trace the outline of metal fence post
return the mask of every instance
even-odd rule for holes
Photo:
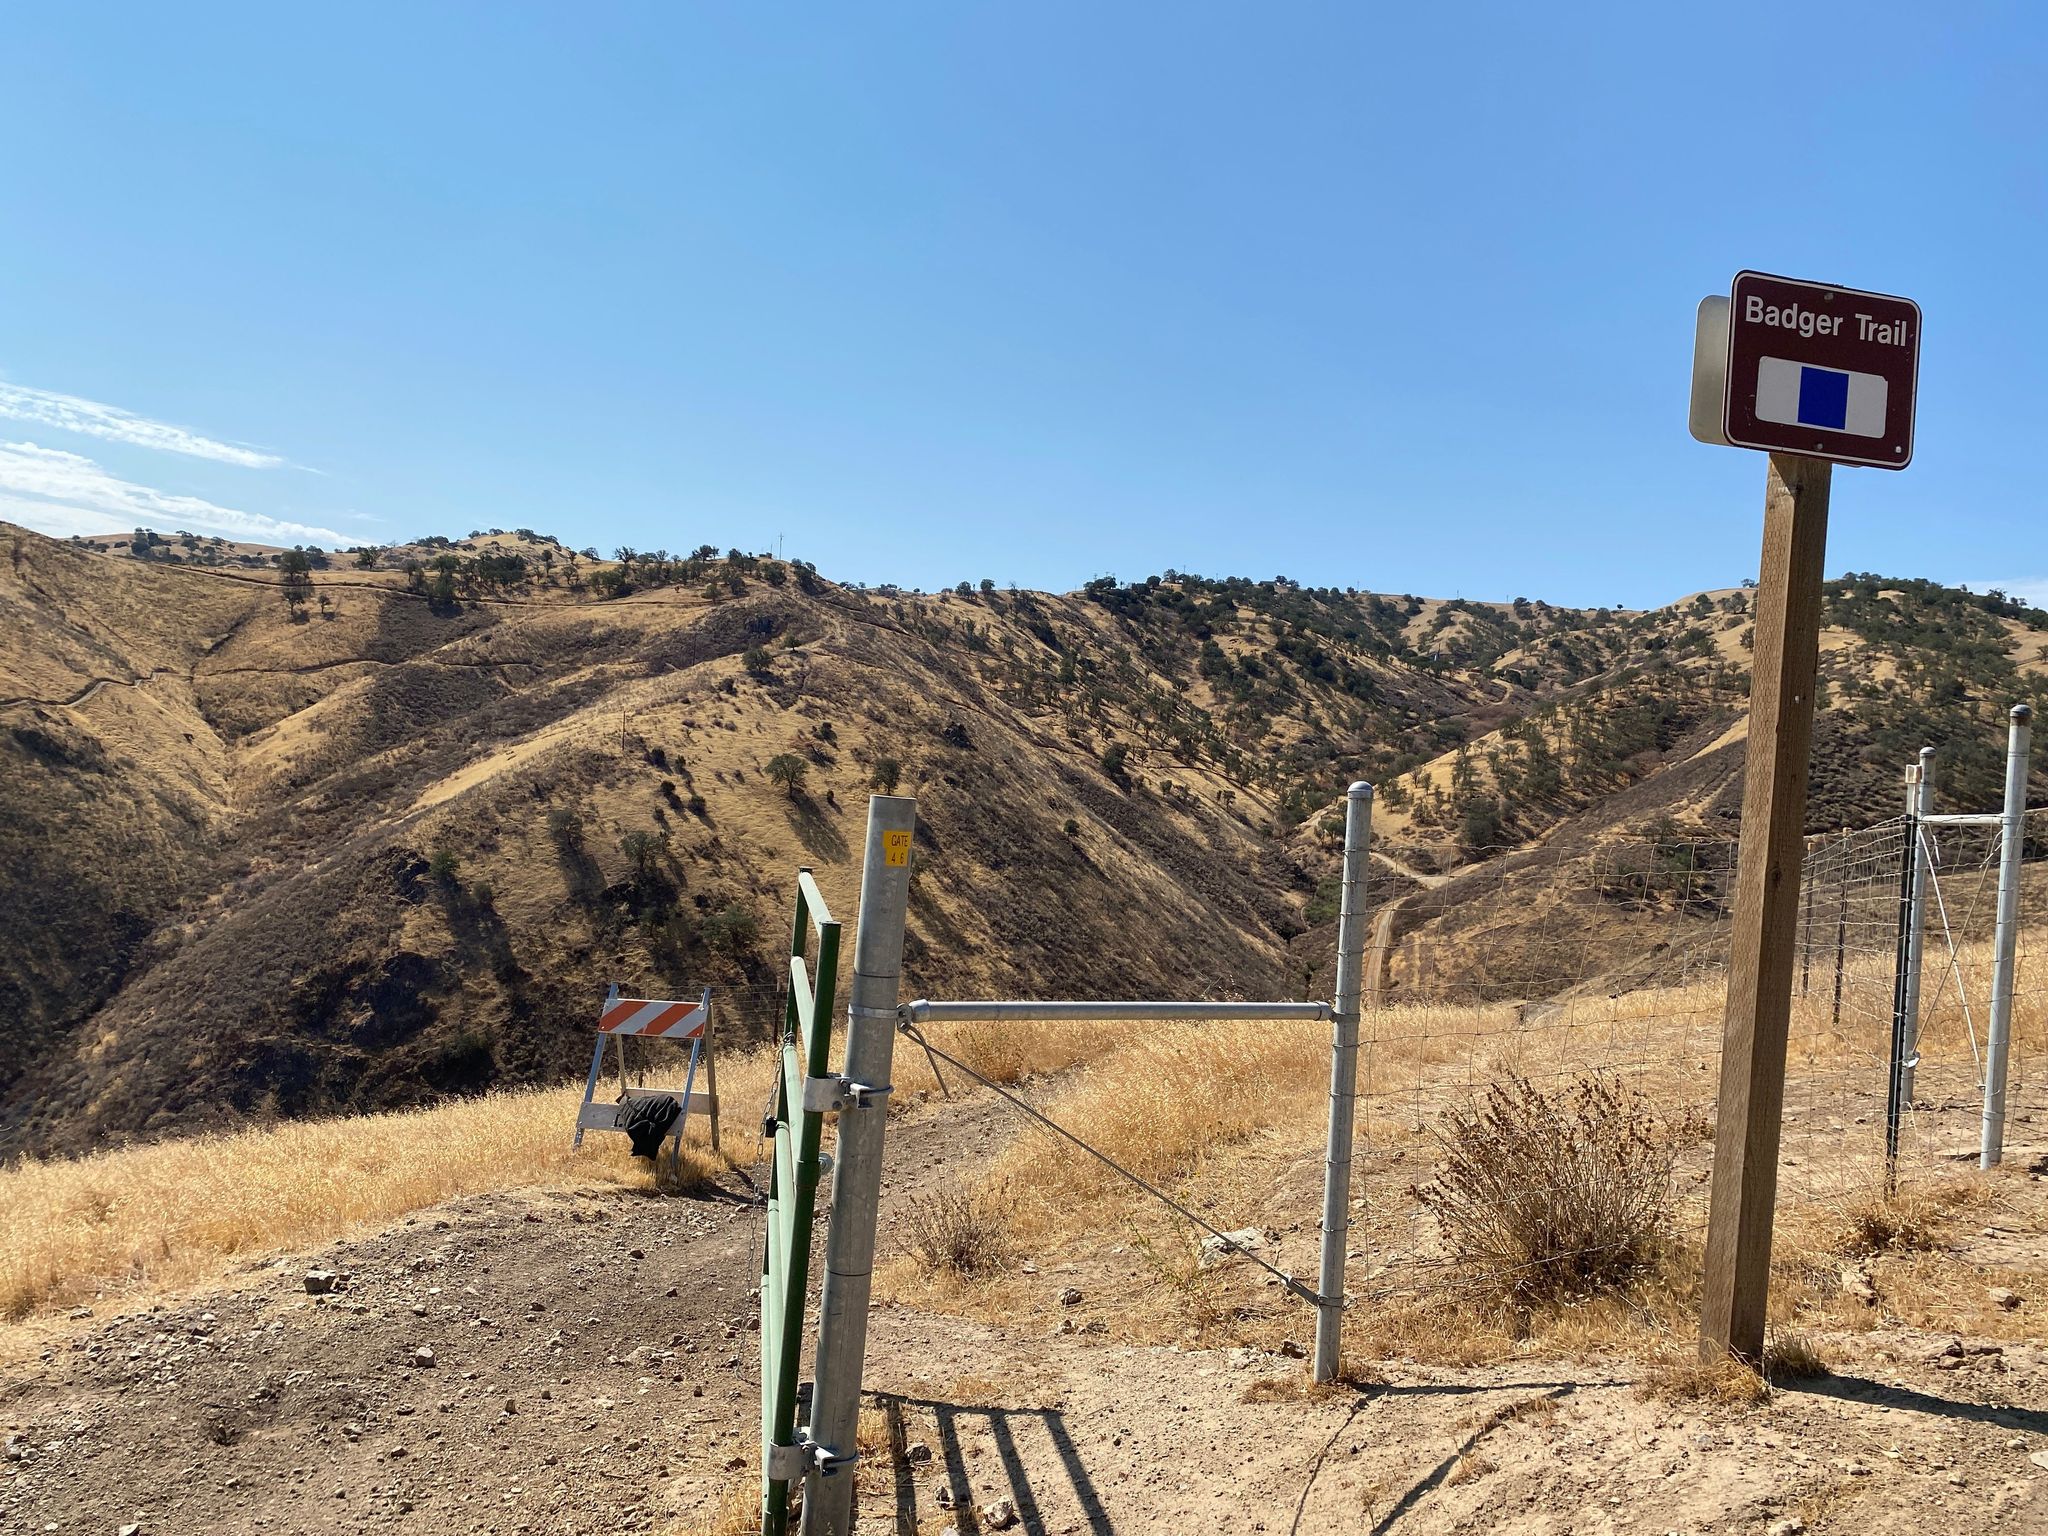
[[[916,809],[914,798],[877,795],[870,800],[843,1079],[866,1090],[855,1105],[839,1112],[810,1436],[827,1459],[807,1477],[802,1527],[807,1536],[848,1536],[852,1527],[857,1423],[876,1237],[884,1142]]]
[[[1367,911],[1366,879],[1371,836],[1372,784],[1361,781],[1348,786],[1333,1016],[1332,1066],[1318,1292],[1319,1296],[1312,1367],[1314,1380],[1325,1382],[1335,1379],[1339,1368],[1349,1216],[1360,1019],[1361,975]]]
[[[1813,844],[1810,839],[1806,842],[1803,858],[1806,867],[1802,875],[1803,926],[1799,996],[1803,999],[1808,993],[1808,982],[1812,955],[1814,895],[1817,883],[1813,868]]]
[[[2011,708],[1996,923],[1995,956],[1987,1047],[1980,1166],[1989,1169],[2002,1160],[2008,1063],[2018,923],[2019,888],[2031,743],[2032,708],[2022,703]]]
[[[1899,1074],[1903,1105],[1910,1108],[1915,1094],[1915,1074],[1919,1057],[1918,1043],[1921,990],[1928,900],[1933,874],[1931,851],[1926,848],[1920,820],[1933,813],[1933,768],[1936,749],[1925,745],[1919,752],[1916,771],[1909,771],[1908,803],[1910,844],[1909,855],[1914,862],[1906,944],[1904,1053]]]
[[[1841,1025],[1848,904],[1849,898],[1846,853],[1845,848],[1838,875],[1838,896],[1831,1028],[1838,1032]]]
[[[1910,808],[1904,819],[1894,933],[1894,988],[1887,1081],[1884,1169],[1884,1185],[1887,1198],[1896,1193],[1896,1170],[1902,1120],[1907,1101],[1909,1017],[1908,1012],[1911,921],[1917,862],[1914,852],[1918,842],[1918,815]]]

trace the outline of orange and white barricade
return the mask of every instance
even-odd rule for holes
[[[673,1134],[673,1154],[679,1160],[681,1139],[691,1112],[709,1113],[716,1142],[717,1108],[715,1075],[711,1075],[708,1094],[694,1093],[700,1062],[710,1071],[709,1041],[712,992],[707,986],[696,1003],[624,997],[613,983],[598,1015],[596,1042],[583,1101],[578,1114],[573,1145],[579,1147],[587,1129],[618,1130],[619,1109],[633,1099],[668,1097],[680,1101]],[[685,1083],[681,1090],[626,1086],[625,1040],[627,1036],[666,1040],[689,1045],[690,1053]],[[615,1043],[620,1092],[615,1102],[595,1101],[607,1041]]]

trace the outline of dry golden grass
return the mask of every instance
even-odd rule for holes
[[[761,1514],[761,1495],[758,1482],[743,1474],[723,1487],[699,1513],[667,1524],[661,1530],[658,1536],[747,1536],[760,1530]]]
[[[624,1136],[593,1133],[576,1152],[569,1147],[581,1086],[497,1093],[422,1110],[299,1123],[111,1151],[75,1160],[28,1161],[0,1171],[0,1319],[11,1321],[99,1297],[145,1294],[190,1285],[218,1275],[226,1261],[257,1253],[309,1246],[461,1196],[496,1190],[600,1184],[643,1187],[656,1183],[657,1171],[632,1158]],[[767,1079],[767,1056],[734,1054],[719,1064],[727,1104],[721,1153],[713,1154],[694,1115],[677,1181],[664,1151],[658,1166],[663,1187],[688,1188],[753,1153],[757,1129],[736,1106],[759,1100]]]
[[[1830,1375],[1831,1368],[1827,1355],[1819,1343],[1809,1335],[1793,1333],[1776,1338],[1767,1343],[1763,1373],[1769,1381],[1814,1379]]]
[[[1731,1407],[1759,1406],[1769,1400],[1771,1388],[1764,1376],[1741,1361],[1729,1358],[1708,1362],[1691,1358],[1667,1360],[1650,1365],[1637,1385],[1638,1394],[1646,1399],[1662,1401],[1708,1401]]]
[[[1240,1394],[1240,1401],[1251,1403],[1308,1402],[1371,1391],[1389,1385],[1386,1376],[1375,1367],[1346,1356],[1340,1360],[1337,1376],[1329,1382],[1318,1382],[1307,1372],[1299,1370],[1255,1379]]]
[[[1954,1209],[1968,1200],[1972,1191],[1967,1186],[1951,1186],[1934,1189],[1908,1188],[1889,1196],[1877,1191],[1828,1211],[1826,1219],[1833,1230],[1823,1233],[1833,1251],[1845,1256],[1864,1257],[1878,1254],[1930,1250],[1941,1246]]]
[[[1475,1451],[1462,1453],[1458,1458],[1446,1481],[1450,1486],[1459,1486],[1478,1479],[1499,1470],[1497,1463]]]
[[[1051,1119],[1140,1176],[1155,1180],[1189,1173],[1213,1150],[1264,1133],[1296,1133],[1322,1120],[1329,1050],[1321,1031],[1303,1027],[1229,1024],[1099,1031],[1105,1046],[1086,1072],[1046,1107]],[[1069,1149],[1048,1158],[1044,1137],[1030,1133],[997,1160],[990,1177],[1006,1181],[1020,1192],[1020,1219],[1045,1221],[1076,1209],[1074,1197],[1130,1187],[1099,1163]]]

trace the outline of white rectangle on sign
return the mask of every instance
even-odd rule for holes
[[[1768,356],[1759,360],[1755,413],[1759,420],[1780,424],[1813,427],[1879,439],[1886,434],[1888,381],[1879,375],[1829,368]]]

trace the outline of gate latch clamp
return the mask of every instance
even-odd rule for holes
[[[854,1466],[858,1459],[857,1453],[842,1455],[811,1439],[807,1428],[799,1428],[796,1443],[788,1445],[773,1444],[767,1447],[766,1472],[770,1480],[790,1482],[815,1472],[829,1476]]]
[[[807,1077],[804,1082],[802,1107],[806,1112],[819,1113],[863,1108],[882,1103],[893,1092],[893,1085],[874,1086],[852,1082],[842,1076],[829,1075],[817,1077]]]

